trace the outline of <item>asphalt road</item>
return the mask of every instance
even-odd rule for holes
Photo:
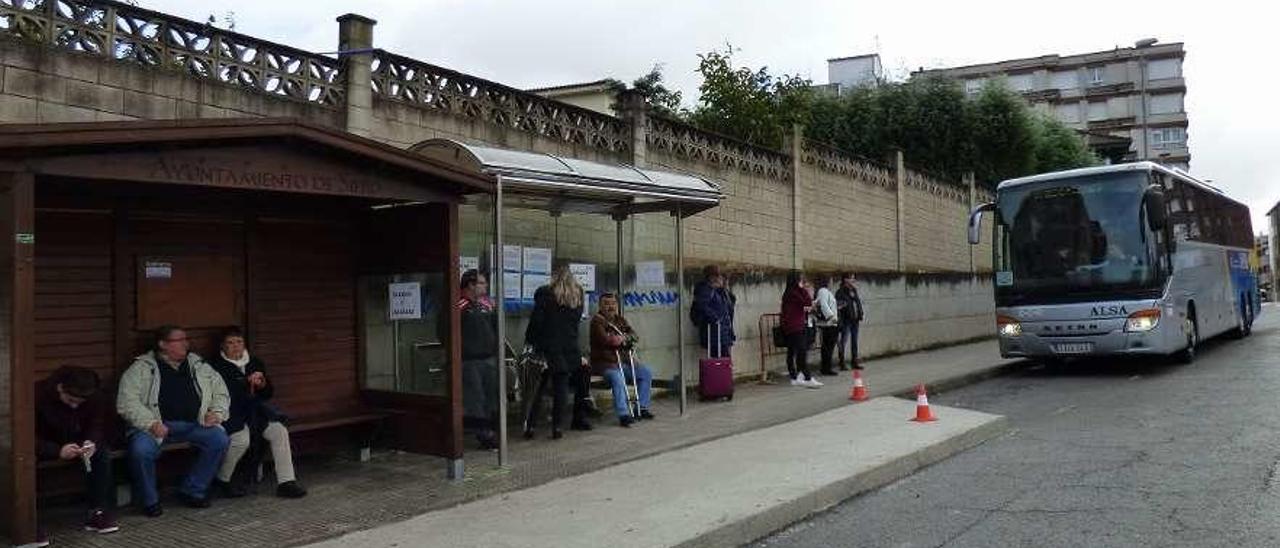
[[[1280,546],[1280,404],[1280,307],[1267,306],[1256,324],[1253,336],[1243,340],[1218,339],[1208,342],[1193,365],[1114,361],[1070,364],[1061,369],[1037,368],[930,398],[932,402],[1006,415],[1013,429],[1006,435],[879,490],[860,496],[754,544],[761,547],[834,547],[839,546],[940,547],[1087,546],[1143,547]]]

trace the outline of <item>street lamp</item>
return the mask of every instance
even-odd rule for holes
[[[1140,89],[1141,119],[1139,125],[1141,137],[1141,146],[1138,156],[1139,161],[1146,160],[1148,152],[1148,129],[1147,124],[1148,112],[1146,91],[1147,79],[1147,74],[1144,50],[1154,45],[1158,42],[1158,38],[1145,38],[1135,42],[1135,48],[1138,54],[1140,71]]]

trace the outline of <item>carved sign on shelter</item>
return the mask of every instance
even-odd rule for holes
[[[426,187],[341,161],[330,155],[303,153],[283,146],[233,146],[229,147],[89,154],[62,156],[38,163],[37,172],[63,176],[193,185],[237,189],[346,196],[379,199],[400,199],[422,201],[450,201],[447,197]]]

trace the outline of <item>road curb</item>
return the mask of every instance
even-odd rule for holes
[[[1009,423],[1005,417],[1001,416],[994,420],[876,467],[827,485],[802,497],[773,506],[746,518],[722,524],[715,529],[675,545],[679,548],[696,548],[726,546],[740,546],[763,538],[859,495],[882,487],[909,476],[924,468],[998,437],[1008,431]],[[980,375],[966,375],[958,378],[974,378]]]
[[[1011,374],[1025,370],[1035,366],[1034,362],[1027,360],[1017,360],[988,368],[924,383],[930,394],[943,393],[997,377]],[[915,395],[915,387],[910,387],[889,394],[894,397],[914,399]]]

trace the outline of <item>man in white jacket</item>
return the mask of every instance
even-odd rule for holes
[[[839,334],[839,321],[837,311],[837,304],[834,294],[828,287],[828,279],[820,278],[814,281],[818,289],[813,310],[814,324],[819,330],[821,335],[821,362],[820,371],[822,375],[831,376],[838,375],[833,369],[833,354]]]

